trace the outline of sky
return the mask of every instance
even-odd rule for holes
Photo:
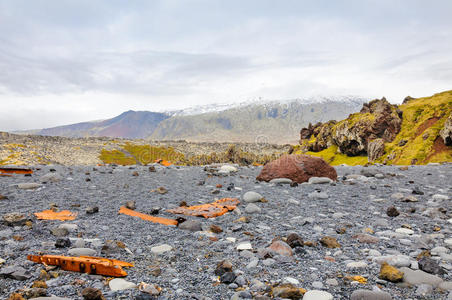
[[[452,0],[345,0],[341,1],[265,0],[127,0],[72,0],[0,0],[0,131],[7,131],[49,127],[84,121],[109,118],[131,109],[136,110],[162,111],[214,103],[229,103],[263,99],[275,100],[324,96],[355,95],[371,99],[385,97],[393,103],[400,103],[405,96],[421,97],[452,89]]]

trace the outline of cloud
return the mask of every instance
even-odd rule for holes
[[[288,0],[281,3],[268,0],[232,1],[209,0],[121,1],[18,0],[0,2],[0,100],[2,107],[0,114],[0,130],[46,127],[73,122],[111,117],[128,109],[164,110],[217,102],[239,102],[255,98],[274,99],[300,98],[318,94],[353,94],[371,98],[385,96],[393,102],[400,102],[406,95],[423,96],[451,88],[452,20],[449,15],[452,5],[448,0],[436,1],[434,6],[421,0],[403,1],[346,0],[341,2]],[[46,117],[34,119],[34,114]]]

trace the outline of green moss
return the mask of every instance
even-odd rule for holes
[[[183,154],[176,151],[170,147],[159,147],[147,145],[142,145],[127,143],[121,146],[122,150],[110,150],[102,149],[99,158],[104,163],[111,164],[128,165],[139,164],[146,165],[160,159],[169,161],[176,164],[185,164],[185,158]]]
[[[108,150],[102,149],[99,158],[103,163],[108,164],[127,165],[131,165],[136,164],[136,160],[134,158],[126,156],[124,153],[118,150]]]
[[[304,154],[323,158],[326,162],[332,165],[337,165],[346,164],[351,166],[358,165],[364,165],[368,163],[367,156],[348,156],[339,152],[338,147],[334,145],[324,150],[317,152],[312,152],[310,151],[303,153],[299,150],[294,153],[299,154]]]
[[[392,142],[385,145],[385,155],[380,158],[378,162],[383,162],[388,155],[392,153],[396,153],[394,159],[387,161],[387,163],[400,164],[411,164],[414,160],[418,164],[425,164],[430,162],[445,161],[451,161],[452,152],[452,148],[448,151],[432,155],[434,152],[434,141],[438,138],[440,130],[442,129],[447,118],[452,110],[452,92],[449,91],[429,97],[421,98],[413,100],[399,107],[403,112],[403,120],[400,132]],[[439,118],[433,125],[421,132],[419,128],[431,118]],[[403,146],[398,146],[402,139],[408,142]],[[428,138],[424,139],[424,134],[428,134]]]

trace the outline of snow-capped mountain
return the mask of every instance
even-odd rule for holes
[[[320,96],[303,99],[277,100],[265,100],[261,99],[229,104],[211,104],[164,112],[134,111],[127,111],[116,117],[107,120],[79,123],[34,131],[34,134],[75,137],[100,136],[132,138],[146,138],[160,140],[177,140],[182,139],[193,141],[253,142],[259,139],[274,143],[297,142],[299,130],[309,123],[323,122],[333,119],[343,119],[351,113],[359,111],[362,105],[368,99],[352,96],[328,97]]]

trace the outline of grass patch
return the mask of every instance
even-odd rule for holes
[[[441,129],[442,129],[447,118],[452,110],[452,91],[448,91],[442,93],[436,94],[430,97],[426,97],[413,100],[399,107],[403,112],[403,120],[400,132],[392,142],[385,145],[385,154],[377,161],[383,162],[389,154],[395,153],[393,159],[385,161],[388,163],[397,164],[410,164],[414,161],[417,164],[425,164],[431,162],[436,162],[451,161],[452,151],[450,147],[443,153],[439,153],[432,156],[434,142],[437,138]],[[434,124],[421,132],[418,132],[422,125],[432,118],[439,118]],[[398,146],[403,139],[408,142],[403,146]]]
[[[326,149],[318,152],[313,152],[309,151],[304,153],[300,150],[295,151],[296,154],[304,154],[322,158],[331,165],[337,165],[346,164],[351,166],[360,165],[364,165],[368,163],[368,159],[367,156],[348,156],[339,152],[337,147],[338,146],[334,145]]]
[[[140,145],[129,143],[127,143],[121,146],[121,150],[110,150],[102,149],[99,158],[103,163],[107,164],[130,165],[139,164],[146,165],[160,159],[166,160],[176,164],[185,164],[185,158],[183,154],[176,151],[170,147],[159,147],[147,145]]]

